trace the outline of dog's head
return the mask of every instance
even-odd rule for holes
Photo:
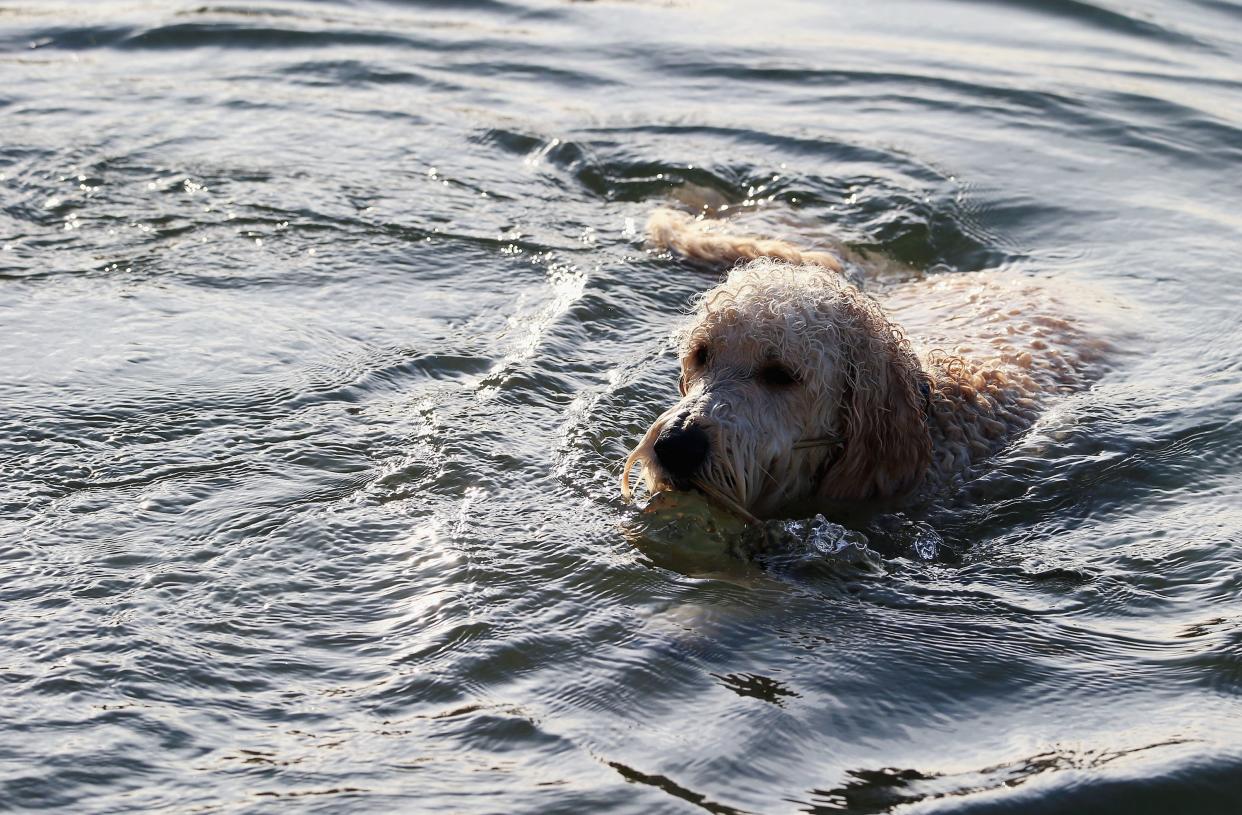
[[[656,420],[627,460],[621,488],[629,496],[632,465],[640,464],[650,491],[697,489],[756,516],[770,516],[784,506],[814,498],[850,500],[892,496],[911,488],[922,475],[930,460],[930,441],[924,418],[923,374],[908,344],[875,303],[837,275],[816,266],[797,266],[761,259],[733,270],[725,281],[702,296],[680,338],[680,400]]]

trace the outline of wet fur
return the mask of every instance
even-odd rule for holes
[[[626,462],[622,491],[629,496],[631,469],[639,463],[649,491],[675,488],[654,454],[654,442],[669,421],[694,422],[708,433],[711,450],[699,478],[754,516],[771,516],[792,503],[810,500],[856,501],[899,497],[943,484],[997,450],[1036,419],[1048,395],[1082,387],[1095,347],[1076,327],[1054,313],[1058,310],[1037,284],[1011,275],[983,272],[918,279],[894,288],[892,299],[899,309],[931,311],[942,320],[917,347],[877,302],[844,277],[842,259],[831,252],[802,250],[786,242],[731,235],[728,225],[661,208],[653,214],[647,228],[650,243],[698,263],[732,267],[723,281],[700,298],[679,337],[682,398],[654,422]],[[759,373],[774,363],[792,372],[797,382],[780,388],[766,384]],[[809,439],[828,439],[822,443],[798,446]]]

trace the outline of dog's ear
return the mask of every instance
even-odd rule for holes
[[[920,367],[905,338],[876,307],[860,295],[850,305],[841,338],[843,346],[839,413],[843,447],[823,478],[820,491],[825,497],[844,500],[896,497],[917,485],[931,461],[931,441],[926,422],[926,400]]]

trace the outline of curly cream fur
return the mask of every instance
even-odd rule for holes
[[[657,418],[626,462],[622,487],[628,497],[632,466],[639,463],[650,491],[674,488],[654,452],[655,441],[670,421],[693,424],[706,431],[711,445],[697,478],[749,513],[765,517],[804,500],[858,500],[895,497],[942,483],[995,451],[1035,420],[1045,395],[1081,386],[1093,346],[1068,321],[1024,306],[1039,301],[1035,286],[987,273],[945,276],[908,283],[893,302],[913,312],[923,298],[935,298],[943,322],[972,347],[918,351],[878,304],[843,277],[841,260],[825,252],[802,251],[788,243],[732,236],[720,222],[701,220],[659,209],[648,224],[651,243],[702,263],[734,265],[723,282],[700,297],[679,339],[682,399]],[[793,373],[793,384],[769,384],[760,373],[771,364]]]
[[[826,251],[800,249],[785,241],[744,237],[718,232],[722,223],[709,219],[696,219],[686,214],[667,209],[658,209],[650,216],[647,227],[649,241],[656,246],[669,249],[686,258],[711,265],[731,265],[740,260],[774,259],[793,265],[816,265],[841,273],[844,268],[840,259]]]

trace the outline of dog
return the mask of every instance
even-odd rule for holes
[[[724,222],[661,208],[651,215],[647,230],[650,245],[699,264],[730,268],[725,279],[697,300],[687,325],[678,333],[680,400],[657,418],[625,461],[621,487],[625,499],[633,498],[632,471],[638,465],[649,492],[696,490],[749,521],[774,517],[792,507],[823,503],[900,499],[940,489],[998,451],[1037,419],[1050,397],[1084,388],[1104,348],[1063,315],[1046,287],[1014,273],[981,272],[929,275],[890,288],[885,303],[925,324],[917,344],[848,273],[856,268],[847,251],[805,250],[787,242],[734,235]]]

